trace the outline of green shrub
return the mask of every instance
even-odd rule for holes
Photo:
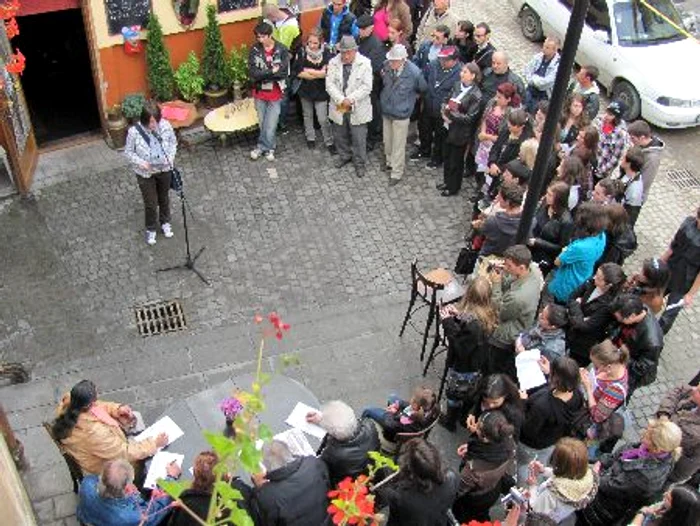
[[[202,94],[204,85],[204,79],[199,73],[200,65],[196,55],[193,50],[189,52],[187,60],[178,67],[175,73],[175,79],[178,90],[186,102],[194,102]]]
[[[139,92],[126,95],[121,104],[121,109],[123,116],[131,121],[139,119],[145,102],[145,95]]]
[[[146,58],[148,74],[148,82],[151,95],[157,100],[162,101],[173,100],[175,84],[173,69],[171,65],[169,53],[165,46],[161,24],[155,14],[152,11],[149,16],[147,41]]]
[[[246,45],[244,44],[238,48],[234,47],[231,50],[229,61],[229,73],[232,82],[237,82],[244,86],[248,80],[248,59],[249,51]]]
[[[207,5],[207,25],[204,30],[205,38],[202,62],[202,71],[205,83],[208,89],[216,90],[228,88],[231,82],[222,39],[220,28],[216,18],[216,7],[212,4]]]

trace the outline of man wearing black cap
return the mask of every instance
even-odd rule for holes
[[[374,22],[372,15],[364,14],[357,19],[357,25],[359,29],[358,48],[359,53],[371,61],[373,76],[373,88],[371,94],[371,98],[373,114],[373,118],[368,127],[367,147],[370,151],[381,141],[382,133],[382,119],[380,103],[380,95],[382,87],[381,72],[385,60],[386,48],[382,42],[373,34]]]
[[[423,106],[418,125],[420,148],[413,152],[410,157],[411,162],[416,162],[422,159],[429,159],[427,167],[433,169],[441,167],[443,162],[443,144],[447,131],[443,124],[441,109],[449,97],[451,90],[459,80],[460,72],[462,65],[457,58],[457,49],[453,46],[444,46],[438,53],[437,59],[429,63],[426,76],[428,88],[423,99]]]

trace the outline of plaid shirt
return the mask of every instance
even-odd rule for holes
[[[141,124],[136,124],[128,130],[127,138],[124,153],[128,159],[135,173],[141,177],[148,178],[152,175],[164,171],[161,167],[157,166],[150,168],[146,167],[151,163],[152,155],[151,145],[145,140],[137,128]],[[165,118],[162,118],[158,124],[158,134],[160,135],[162,143],[162,148],[171,166],[173,165],[177,149],[177,140],[173,129],[171,125]],[[141,127],[154,143],[157,139],[152,135],[147,127]]]
[[[600,136],[597,157],[598,167],[597,165],[598,178],[604,178],[610,176],[619,165],[621,161],[622,157],[628,146],[628,134],[624,123],[619,124],[610,134],[603,131],[603,123],[602,119],[598,121],[597,126]]]

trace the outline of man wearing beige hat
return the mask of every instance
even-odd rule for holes
[[[338,157],[334,164],[336,168],[341,168],[352,161],[355,167],[356,175],[361,178],[365,175],[367,156],[367,123],[372,120],[372,106],[370,96],[373,84],[373,74],[370,60],[358,53],[358,46],[353,36],[347,35],[342,37],[337,47],[338,53],[328,64],[326,79],[326,90],[330,97],[329,108],[329,119],[331,120]]]
[[[408,61],[408,52],[402,44],[395,44],[386,55],[387,60],[382,70],[383,89],[380,96],[382,112],[385,162],[382,168],[390,172],[390,186],[395,185],[402,179],[405,166],[406,144],[410,118],[415,106],[418,95],[427,90],[427,85],[420,69],[412,62]]]

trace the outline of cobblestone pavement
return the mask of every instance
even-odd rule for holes
[[[49,419],[60,394],[82,377],[94,379],[103,398],[133,404],[151,420],[173,401],[226,378],[251,370],[256,336],[250,320],[254,312],[279,311],[293,325],[289,338],[271,348],[266,368],[279,372],[276,358],[281,352],[298,351],[302,363],[284,372],[308,385],[322,401],[342,397],[357,409],[382,402],[391,391],[406,395],[419,382],[436,385],[443,362],[440,357],[423,381],[420,375],[418,337],[410,329],[402,339],[396,338],[408,297],[410,261],[416,256],[426,267],[451,266],[462,243],[470,185],[456,198],[441,198],[434,188],[437,174],[409,164],[405,182],[389,189],[387,176],[379,171],[378,151],[372,153],[367,177],[358,180],[351,169],[334,170],[325,151],[307,151],[301,132],[282,137],[276,163],[249,160],[250,137],[224,147],[210,141],[178,154],[192,214],[192,248],[207,247],[197,266],[213,281],[207,288],[190,272],[157,273],[157,269],[184,260],[184,247],[179,202],[173,202],[175,237],[148,248],[142,240],[142,205],[134,177],[125,168],[123,158],[99,142],[47,154],[41,157],[34,202],[4,201],[0,206],[1,279],[0,358],[30,364],[32,382],[0,389],[0,397],[33,465],[24,477],[41,524],[74,525],[75,501],[65,467],[40,424]],[[698,168],[690,146],[696,131],[662,133],[670,146],[649,201],[638,220],[639,249],[627,266],[633,270],[645,256],[661,253],[680,222],[700,202],[698,190],[679,191],[663,173],[674,168]],[[631,404],[640,423],[653,412],[660,397],[672,384],[690,379],[698,369],[698,304],[682,313],[667,341],[657,383],[636,393]],[[460,16],[492,22],[496,46],[509,50],[515,69],[519,71],[536,48],[521,37],[513,11],[505,0],[464,3],[453,1]],[[152,300],[182,299],[189,330],[145,339],[137,335],[132,307]],[[432,438],[456,467],[454,449],[460,437],[437,430]]]

